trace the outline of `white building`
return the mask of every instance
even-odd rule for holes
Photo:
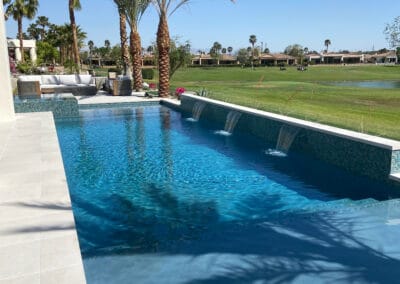
[[[21,59],[21,51],[19,39],[7,39],[7,43],[9,52],[9,54],[14,54],[14,59],[15,59],[17,63],[22,60]],[[30,58],[33,64],[34,63],[35,63],[37,59],[36,46],[36,40],[23,40],[23,46],[24,50],[29,50]]]

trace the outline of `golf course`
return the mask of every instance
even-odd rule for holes
[[[400,88],[388,88],[349,86],[340,86],[336,83],[362,82],[366,81],[389,82],[400,81],[400,67],[396,66],[360,65],[354,66],[328,66],[309,66],[306,71],[298,71],[296,67],[286,67],[286,71],[276,67],[260,67],[256,68],[224,67],[186,68],[177,71],[171,81],[171,87],[175,88],[182,87],[189,91],[200,91],[205,89],[208,97],[232,103],[280,114],[339,127],[393,139],[400,140]]]

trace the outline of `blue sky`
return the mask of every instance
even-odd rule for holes
[[[256,34],[258,41],[257,45],[262,43],[273,52],[279,52],[284,50],[286,46],[297,43],[312,50],[322,51],[325,39],[329,38],[332,43],[329,50],[337,51],[347,49],[352,51],[378,49],[388,47],[383,31],[386,23],[390,23],[395,17],[400,15],[400,0],[394,0],[345,0],[238,0],[233,4],[227,0],[193,0],[190,5],[183,7],[170,17],[169,24],[171,36],[178,36],[182,42],[189,40],[194,50],[203,49],[207,51],[216,40],[224,47],[232,46],[236,50],[240,48],[249,46],[248,39],[250,34]],[[93,40],[96,46],[104,46],[104,40],[109,39],[113,46],[119,42],[118,14],[114,2],[110,0],[81,0],[82,10],[76,13],[76,21],[88,35],[87,40]],[[67,0],[39,0],[39,8],[37,16],[43,15],[48,17],[52,23],[63,24],[69,21]],[[150,7],[141,21],[139,30],[142,38],[142,45],[146,47],[155,41],[155,37],[158,21],[157,15],[153,7]],[[8,37],[15,37],[17,30],[16,22],[11,19],[6,24],[7,33]],[[29,20],[24,20],[24,31],[29,24]]]

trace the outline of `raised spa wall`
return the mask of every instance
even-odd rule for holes
[[[216,129],[223,129],[226,119],[228,113],[232,110],[238,111],[242,114],[236,126],[234,131],[243,131],[254,135],[271,143],[276,143],[280,130],[283,125],[299,126],[300,130],[294,140],[290,150],[308,154],[354,173],[370,177],[377,180],[381,180],[399,186],[400,184],[398,177],[400,173],[400,142],[392,140],[311,122],[266,112],[210,99],[190,94],[182,94],[181,100],[180,110],[188,116],[191,116],[194,104],[198,101],[202,101],[206,103],[199,120],[206,120],[213,121],[216,125]]]

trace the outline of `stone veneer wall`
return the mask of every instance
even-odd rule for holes
[[[254,135],[272,143],[276,143],[280,129],[284,124],[293,125],[301,128],[292,145],[291,150],[309,154],[315,157],[345,169],[351,172],[373,178],[379,180],[389,181],[389,175],[392,173],[400,172],[400,150],[395,151],[388,147],[377,145],[377,143],[366,143],[357,138],[353,140],[327,131],[319,131],[308,126],[309,122],[304,121],[305,126],[303,127],[298,123],[294,124],[290,121],[293,118],[288,118],[287,122],[280,119],[274,119],[261,114],[256,110],[252,113],[245,111],[241,111],[239,106],[239,110],[242,114],[236,126],[235,131],[243,131]],[[224,105],[220,102],[213,103],[212,100],[206,99],[207,103],[200,117],[200,120],[206,119],[212,121],[216,124],[216,128],[223,128],[224,126],[227,114],[234,108]],[[189,116],[191,115],[194,103],[204,98],[191,95],[182,95],[181,100],[181,110]]]
[[[79,109],[77,99],[71,94],[57,94],[59,95],[48,96],[44,98],[36,99],[23,99],[23,100],[16,98],[14,102],[15,113],[38,112],[46,112],[50,111],[53,112],[54,118],[71,117],[75,117],[79,116]]]

